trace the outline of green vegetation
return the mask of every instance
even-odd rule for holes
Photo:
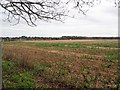
[[[79,87],[86,88],[119,88],[120,84],[120,79],[118,75],[119,73],[117,69],[118,69],[118,61],[120,58],[118,55],[118,46],[117,42],[113,42],[107,41],[108,42],[101,41],[103,42],[92,42],[94,43],[88,42],[73,42],[75,43],[69,42],[51,42],[53,43],[47,42],[4,42],[3,45],[3,87],[14,87],[12,88],[20,87],[29,88],[29,87],[50,88],[81,88]]]
[[[99,42],[101,43],[97,42],[90,43],[88,42],[76,42],[72,43],[74,42],[70,42],[64,43],[66,42],[62,43],[56,42],[51,43],[47,42],[49,43],[45,42],[36,42],[38,43],[30,42],[5,42],[2,44],[12,44],[20,46],[26,46],[41,47],[47,47],[62,48],[81,48],[89,46],[91,46],[91,48],[96,47],[105,47],[114,48],[118,48],[118,42],[113,42],[105,41],[107,42],[102,43],[104,42]]]
[[[106,57],[106,60],[111,62],[115,60],[120,60],[120,56],[116,55],[110,55]]]
[[[12,61],[9,61],[3,60],[2,64],[3,70],[3,86],[5,87],[20,88],[21,87],[26,88],[34,86],[35,82],[33,75],[33,73],[26,70],[20,67],[16,67],[18,66]]]

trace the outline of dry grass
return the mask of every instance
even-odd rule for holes
[[[112,62],[108,62],[105,60],[107,55],[101,55],[103,54],[97,55],[93,55],[86,53],[82,53],[78,51],[83,49],[76,49],[72,50],[68,49],[57,50],[53,48],[54,49],[48,48],[37,48],[26,46],[7,45],[3,45],[3,59],[6,60],[14,61],[18,65],[21,67],[30,69],[31,70],[37,69],[37,73],[36,80],[38,80],[38,86],[41,85],[44,87],[46,86],[49,87],[76,87],[99,88],[103,88],[112,87],[112,88],[116,87],[116,80],[118,76],[117,74],[117,70],[118,66],[116,65],[118,61],[119,60],[116,60]]]
[[[105,40],[101,40],[103,39],[95,40],[88,39],[84,40],[29,40],[31,41],[27,40],[21,41],[24,42],[29,42],[42,43],[46,42],[47,43],[59,43],[57,42],[61,43],[65,43],[78,42],[84,42],[89,43],[87,42],[92,43],[102,43],[113,42],[117,42],[119,41],[114,39],[112,40],[107,39]]]

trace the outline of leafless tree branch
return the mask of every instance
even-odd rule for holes
[[[22,19],[26,21],[28,25],[32,26],[36,26],[35,21],[38,20],[50,21],[51,20],[63,21],[63,19],[66,15],[67,16],[68,11],[67,6],[68,5],[71,3],[73,4],[74,9],[76,9],[80,12],[78,13],[83,13],[85,16],[88,9],[88,8],[92,7],[96,4],[94,3],[98,3],[101,1],[99,0],[69,0],[65,2],[64,0],[33,0],[35,1],[31,0],[2,0],[0,1],[0,5],[5,11],[4,13],[8,15],[7,19],[5,20],[8,20],[10,23],[12,19],[14,19],[18,22],[16,23],[17,25],[20,21]],[[120,2],[119,0],[115,0],[115,5],[117,6]]]

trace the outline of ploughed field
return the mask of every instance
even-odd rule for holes
[[[50,40],[52,41],[47,40],[45,41],[21,41],[7,42],[3,42],[2,50],[3,54],[2,56],[3,60],[2,62],[3,70],[3,87],[25,87],[25,88],[29,87],[38,88],[38,87],[43,88],[119,88],[120,83],[119,70],[119,65],[118,61],[120,58],[118,55],[118,41],[116,40],[55,40]]]

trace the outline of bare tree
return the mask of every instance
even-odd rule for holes
[[[12,22],[10,21],[14,19],[18,22],[16,23],[17,25],[20,21],[22,19],[26,21],[28,25],[32,25],[36,26],[35,21],[38,20],[50,21],[51,20],[63,21],[64,17],[67,16],[68,12],[69,12],[68,8],[71,3],[72,3],[73,7],[73,8],[77,9],[80,14],[82,12],[85,16],[85,14],[88,10],[89,7],[93,7],[95,4],[96,3],[100,2],[100,0],[1,0],[0,2],[0,6],[5,10],[4,13],[8,16],[6,20],[9,20],[7,21]],[[115,0],[115,3],[117,6],[117,2],[120,0]]]
[[[8,16],[7,20],[10,21],[13,19],[16,19],[17,21],[17,23],[19,23],[21,18],[25,20],[26,21],[28,25],[35,25],[34,21],[35,22],[38,19],[48,21],[50,19],[56,20],[60,21],[62,17],[63,16],[65,15],[65,11],[66,11],[64,7],[61,5],[63,5],[61,1],[59,0],[42,0],[36,1],[20,0],[3,0],[2,2],[1,0],[0,6],[5,9],[5,12],[4,13],[8,14]]]

